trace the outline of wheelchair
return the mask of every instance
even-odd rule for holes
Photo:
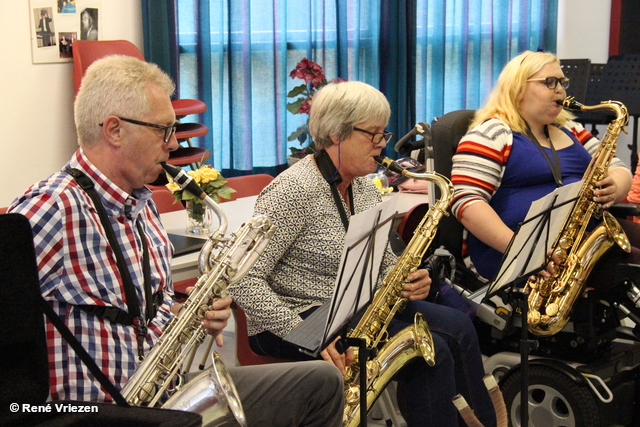
[[[570,321],[562,331],[550,337],[528,336],[536,344],[530,347],[528,362],[528,402],[529,424],[535,426],[564,426],[589,427],[619,425],[640,426],[640,335],[640,309],[630,299],[640,287],[640,265],[619,265],[613,287],[600,291],[588,291],[574,306]],[[522,322],[509,291],[498,292],[491,299],[485,300],[487,285],[465,266],[462,258],[463,226],[452,215],[442,218],[431,250],[438,249],[444,257],[447,274],[440,270],[431,276],[451,287],[476,314],[474,319],[484,359],[485,371],[495,376],[501,388],[507,408],[510,425],[520,426],[521,414],[520,402],[522,366],[521,362]],[[445,114],[432,122],[430,147],[425,147],[426,158],[430,157],[435,171],[451,178],[452,157],[474,114],[474,110],[460,110]]]

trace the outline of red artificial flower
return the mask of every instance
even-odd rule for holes
[[[318,64],[310,60],[305,57],[298,63],[295,69],[290,72],[290,77],[295,78],[299,78],[305,81],[306,84],[311,84],[312,89],[322,85],[326,80],[322,67]]]
[[[299,114],[309,114],[311,105],[310,103],[311,97],[309,97],[304,101],[302,102],[298,111]]]

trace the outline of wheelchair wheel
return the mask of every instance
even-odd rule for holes
[[[530,366],[529,371],[529,425],[536,427],[596,427],[600,426],[599,414],[594,396],[586,386],[578,384],[566,375],[554,369],[544,366]],[[519,370],[505,380],[501,387],[509,418],[509,426],[521,427],[521,406],[520,402],[521,382],[521,371]]]

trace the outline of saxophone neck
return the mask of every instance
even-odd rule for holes
[[[445,210],[447,208],[453,196],[453,186],[450,180],[444,176],[436,172],[413,173],[401,167],[398,163],[387,157],[381,156],[374,156],[374,160],[386,169],[392,172],[398,173],[408,178],[428,181],[434,183],[439,188],[441,196],[437,203],[442,204],[446,204]]]
[[[558,101],[564,108],[570,111],[587,111],[610,110],[614,112],[616,116],[615,122],[619,126],[627,126],[629,117],[627,109],[625,105],[618,101],[611,101],[613,100],[603,101],[599,105],[590,106],[586,106],[575,100],[574,97],[567,97],[562,102]]]

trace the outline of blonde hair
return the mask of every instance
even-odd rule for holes
[[[385,96],[377,89],[365,83],[357,81],[347,81],[330,83],[321,88],[314,96],[311,103],[309,126],[310,133],[314,140],[317,149],[325,148],[333,144],[331,137],[334,136],[341,140],[348,138],[356,125],[365,121],[374,123],[379,126],[385,126],[388,122],[391,112],[390,106]]]
[[[505,122],[513,131],[523,133],[527,131],[527,126],[519,111],[519,104],[523,97],[528,79],[549,63],[559,63],[559,59],[554,54],[547,52],[541,52],[525,51],[509,61],[500,74],[497,82],[487,99],[483,107],[477,110],[469,129],[491,118],[498,118]],[[555,119],[555,123],[561,126],[575,117],[564,109]]]
[[[149,85],[156,85],[169,97],[173,94],[175,87],[169,76],[165,73],[155,64],[145,62],[131,56],[113,55],[99,59],[89,66],[83,79],[74,104],[74,113],[79,145],[93,145],[98,141],[101,133],[99,125],[110,115],[138,119],[148,113],[152,107],[148,102],[147,91]]]

